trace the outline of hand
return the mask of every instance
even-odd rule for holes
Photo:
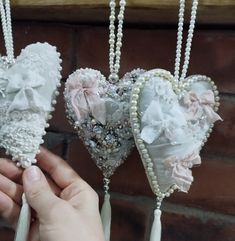
[[[66,240],[87,241],[102,241],[104,240],[101,222],[98,207],[98,197],[92,188],[77,175],[75,171],[71,169],[66,162],[43,148],[42,147],[41,152],[37,157],[38,164],[52,179],[46,179],[45,175],[36,167],[31,167],[24,171],[23,176],[23,185],[26,196],[29,203],[36,213],[36,220],[31,227],[29,241],[62,241]],[[3,159],[0,163],[0,214],[14,226],[19,213],[20,205],[19,205],[23,189],[19,181],[23,173],[7,160]]]

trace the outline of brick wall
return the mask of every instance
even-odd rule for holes
[[[163,234],[162,241],[235,241],[235,147],[235,81],[234,77],[235,57],[235,32],[232,28],[220,29],[206,27],[196,30],[193,46],[192,58],[189,73],[194,74],[205,74],[213,78],[221,92],[221,105],[220,114],[225,122],[216,124],[213,134],[204,149],[202,156],[203,162],[201,166],[193,169],[195,180],[188,194],[176,193],[164,202],[163,209]],[[63,63],[63,80],[78,67],[89,67],[101,70],[104,74],[108,74],[108,26],[78,25],[57,23],[25,22],[14,22],[14,35],[16,52],[30,43],[38,41],[46,41],[57,46],[62,55]],[[142,166],[138,153],[135,149],[130,156],[113,177],[111,185],[113,213],[112,234],[112,241],[148,241],[151,224],[152,212],[155,202]],[[121,67],[122,74],[137,67],[149,69],[157,67],[172,70],[174,63],[176,36],[176,27],[140,27],[132,26],[127,28],[124,34],[124,42]],[[51,125],[46,136],[46,145],[56,153],[64,157],[89,184],[102,195],[102,175],[91,159],[88,153],[67,121],[64,113],[63,84]],[[0,231],[0,241],[8,241],[13,240],[13,234],[9,229],[2,227]],[[3,49],[3,42],[1,41],[1,49]]]

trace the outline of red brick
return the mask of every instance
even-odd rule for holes
[[[235,98],[222,97],[220,110],[219,111],[220,116],[223,118],[223,122],[217,122],[215,126],[214,130],[205,147],[203,151],[204,153],[214,155],[224,156],[235,157],[235,150],[234,146],[235,140],[235,114],[234,116],[235,108]]]
[[[77,140],[78,141],[74,140],[70,145],[69,150],[69,156],[68,161],[71,166],[77,171],[80,176],[88,182],[91,186],[97,190],[103,189],[102,188],[102,174],[91,158],[88,152],[81,141]]]
[[[169,200],[175,203],[180,203],[188,206],[192,206],[204,209],[214,210],[232,215],[235,215],[235,205],[234,207],[235,199],[235,191],[234,187],[235,177],[235,166],[232,160],[230,161],[225,161],[222,159],[206,160],[206,158],[202,158],[202,166],[193,169],[193,173],[195,181],[193,183],[188,194],[180,193],[175,193]]]
[[[231,241],[235,240],[235,224],[229,224],[217,222],[216,220],[209,220],[204,222],[199,219],[189,215],[182,215],[163,212],[162,219],[163,226],[162,235],[162,241],[202,241]]]
[[[205,74],[211,77],[218,84],[219,88],[222,92],[235,93],[235,82],[230,80],[233,75],[233,69],[235,62],[235,50],[233,47],[235,43],[235,36],[232,31],[206,30],[196,30],[195,37],[193,43],[192,56],[190,65],[189,74]],[[126,29],[124,32],[124,36],[121,63],[121,72],[122,74],[135,68],[139,67],[147,69],[158,68],[163,68],[173,72],[175,55],[176,41],[176,29],[172,30],[158,30],[154,29],[150,30],[138,29]],[[77,40],[78,44],[77,49],[77,65],[80,67],[89,67],[101,70],[104,74],[108,75],[108,27],[86,27],[78,29]]]
[[[50,121],[50,128],[55,130],[60,131],[74,132],[74,128],[70,125],[66,117],[65,108],[65,102],[63,93],[64,89],[64,84],[62,81],[61,85],[62,84],[61,88],[58,90],[60,90],[60,94],[57,98],[57,103],[55,106],[55,110],[52,114],[53,118]]]
[[[110,190],[114,192],[132,194],[146,194],[151,195],[152,193],[147,181],[145,174],[144,169],[138,155],[136,149],[125,162],[118,168],[114,174],[111,179]],[[91,186],[97,190],[101,190],[103,188],[102,183],[102,173],[95,164],[90,155],[86,149],[81,141],[73,141],[70,146],[69,162],[72,166]],[[129,179],[131,175],[132,179]]]
[[[142,201],[136,201],[133,196],[132,199],[127,200],[123,199],[119,199],[115,198],[111,199],[112,207],[112,219],[111,236],[111,240],[116,241],[143,241],[148,240],[152,210],[152,207],[147,205]]]
[[[67,26],[60,24],[47,23],[19,22],[13,22],[13,30],[15,50],[15,54],[18,55],[21,49],[25,47],[29,44],[37,42],[47,42],[57,47],[59,52],[61,53],[61,58],[63,61],[62,65],[63,69],[63,78],[67,78],[68,74],[70,74],[73,68],[73,57],[74,51],[73,46],[74,48],[73,37],[73,30],[71,26],[67,25]],[[1,52],[5,53],[5,49],[3,47],[3,41],[1,41]]]
[[[234,215],[235,213],[234,205],[235,199],[235,190],[233,187],[233,183],[235,183],[235,178],[234,174],[235,170],[235,166],[232,160],[233,159],[225,160],[221,158],[212,159],[202,155],[202,165],[197,168],[193,168],[193,172],[195,179],[188,194],[185,194],[180,192],[173,195],[170,200],[176,203],[184,204],[188,206],[199,207],[203,209],[214,210]],[[146,177],[145,172],[137,151],[135,150],[125,162],[124,164],[117,169],[111,180],[111,191],[119,193],[125,193],[131,195],[145,195],[154,198]],[[95,165],[88,152],[80,141],[74,141],[70,147],[69,161],[76,170],[90,185],[97,190],[102,190],[102,176],[100,170]]]

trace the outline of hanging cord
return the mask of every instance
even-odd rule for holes
[[[115,25],[116,15],[115,10],[116,4],[115,0],[110,0],[109,7],[110,5],[110,18],[109,16],[110,23],[109,28],[110,32],[109,37],[109,66],[110,70],[109,81],[112,83],[116,83],[119,79],[118,72],[119,74],[120,64],[121,52],[123,33],[123,27],[124,17],[126,2],[125,0],[120,0],[119,4],[120,6],[119,15],[118,13],[117,20],[118,18],[117,34],[115,34],[116,29]]]
[[[180,82],[184,80],[187,74],[188,67],[189,65],[192,42],[195,26],[196,17],[198,4],[198,0],[194,0],[192,1],[192,5],[190,21],[185,51],[184,58],[184,62],[183,64],[181,76],[180,75],[180,69],[182,52],[183,32],[184,21],[185,7],[185,0],[180,0],[179,15],[178,25],[177,40],[176,54],[175,65],[175,69],[174,73],[175,79],[178,83],[180,80]]]
[[[111,225],[111,216],[112,216],[111,212],[110,197],[109,190],[109,186],[110,180],[108,178],[104,178],[104,202],[101,211],[101,218],[103,226],[104,233],[105,239],[107,241],[111,240],[110,239]]]
[[[13,64],[14,62],[14,49],[12,32],[11,13],[10,5],[10,1],[8,0],[0,0],[0,8],[2,27],[5,44],[6,52],[7,55],[6,60],[7,64]]]

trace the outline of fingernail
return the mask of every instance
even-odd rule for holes
[[[39,181],[41,177],[41,173],[38,167],[36,166],[33,166],[29,167],[27,170],[26,168],[25,174],[28,181]]]

